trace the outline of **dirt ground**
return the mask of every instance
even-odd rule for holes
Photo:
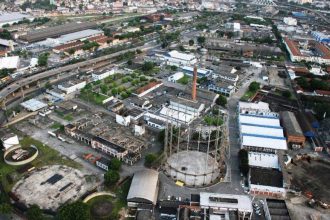
[[[330,189],[329,185],[330,175],[330,163],[325,161],[317,160],[311,160],[310,163],[307,161],[299,161],[294,163],[297,165],[292,165],[290,172],[292,173],[292,186],[296,187],[297,189],[302,191],[302,193],[308,192],[312,193],[314,198],[330,204]]]

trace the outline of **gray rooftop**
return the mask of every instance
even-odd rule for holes
[[[304,136],[301,128],[298,122],[294,113],[289,111],[284,111],[280,113],[281,120],[286,131],[288,135],[299,136]]]
[[[158,192],[158,172],[154,170],[148,169],[146,169],[135,173],[129,190],[127,198],[128,202],[133,201],[143,201],[143,203],[151,203],[155,205],[157,200]]]

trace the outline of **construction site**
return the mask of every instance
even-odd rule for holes
[[[315,202],[319,205],[324,208],[330,208],[330,192],[329,187],[327,187],[330,177],[330,163],[322,158],[317,157],[313,157],[309,155],[297,155],[293,160],[291,165],[287,168],[291,178],[291,186],[297,191],[301,191],[310,201]]]

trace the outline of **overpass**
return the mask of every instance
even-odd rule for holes
[[[143,46],[134,47],[132,48],[117,52],[112,54],[99,57],[88,60],[74,64],[72,64],[43,72],[24,78],[22,78],[10,84],[4,88],[0,91],[0,102],[5,105],[7,97],[12,94],[19,90],[21,90],[25,87],[27,87],[31,84],[39,81],[45,79],[55,76],[57,76],[62,73],[70,71],[77,70],[83,67],[95,65],[97,63],[108,60],[112,59],[127,52],[134,51],[138,49],[145,50],[156,47],[154,46],[156,45],[150,46],[143,45]],[[67,75],[76,75],[77,73],[75,72]]]

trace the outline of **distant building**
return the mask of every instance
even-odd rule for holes
[[[313,41],[305,42],[305,43],[289,39],[289,38],[285,37],[284,39],[284,43],[289,54],[292,62],[300,62],[302,61],[313,62],[321,64],[330,64],[330,49],[325,45],[319,42]],[[312,48],[313,52],[311,51],[307,51],[306,53],[307,48]],[[301,46],[304,49],[300,49]]]
[[[284,128],[288,144],[295,148],[300,146],[300,147],[304,146],[305,142],[306,139],[300,126],[298,121],[297,120],[295,115],[293,112],[285,111],[280,113],[281,122]]]
[[[284,16],[283,21],[285,24],[294,26],[297,25],[297,20],[295,18],[289,17],[285,17]]]
[[[20,59],[19,56],[12,56],[10,57],[6,57],[0,58],[0,70],[3,69],[18,69],[20,63]]]
[[[330,43],[330,36],[329,34],[321,33],[323,32],[312,31],[312,33],[311,33],[313,37],[314,37],[316,41],[323,43],[328,44]]]
[[[286,196],[286,191],[284,187],[284,183],[283,176],[282,172],[278,169],[269,168],[251,167],[250,170],[249,175],[249,179],[250,193],[256,195],[260,195],[274,197],[281,198]]]
[[[86,86],[86,81],[82,80],[75,80],[77,81],[73,81],[65,82],[63,83],[58,85],[58,89],[62,90],[63,91],[67,93],[65,94],[68,94],[78,91]]]
[[[208,90],[218,93],[222,94],[223,95],[228,97],[232,95],[235,91],[235,87],[234,82],[229,81],[220,79],[216,80],[214,80],[210,82],[208,86]]]
[[[119,159],[123,159],[128,153],[128,151],[124,148],[112,142],[100,137],[93,137],[91,141],[91,147],[95,149],[97,149],[113,157],[115,157]]]
[[[19,143],[18,136],[16,134],[12,133],[7,133],[9,134],[5,134],[2,138],[1,136],[1,141],[3,146],[5,150],[7,150],[12,147],[18,145],[19,145]]]
[[[165,61],[166,61],[167,65],[182,66],[191,66],[197,63],[197,58],[192,54],[182,53],[175,50],[173,50],[163,55],[162,59]]]
[[[226,23],[225,26],[226,29],[233,32],[237,32],[240,31],[241,27],[240,23],[234,22],[232,23]]]
[[[288,2],[292,2],[300,4],[313,3],[313,0],[288,0]]]
[[[84,22],[82,23],[68,23],[61,25],[46,28],[37,30],[34,30],[29,32],[25,35],[20,36],[20,39],[27,42],[31,43],[41,41],[46,39],[49,38],[59,37],[59,36],[81,31],[88,29],[95,28],[97,27],[97,24],[93,22]]]
[[[2,11],[0,15],[0,27],[4,26],[2,25],[10,24],[10,25],[17,22],[24,20],[22,19],[27,19],[31,21],[35,18],[31,16],[31,15],[18,12],[6,12]]]
[[[184,73],[182,72],[178,72],[168,77],[168,81],[175,83],[180,79],[184,77]]]
[[[152,81],[154,82],[150,82],[146,85],[137,89],[134,94],[138,96],[138,97],[142,97],[152,91],[156,89],[162,85],[164,84],[160,81]]]
[[[92,73],[92,77],[93,81],[96,81],[104,79],[111,75],[113,75],[115,73],[115,69],[113,68],[110,70],[108,70],[100,72],[94,72]]]
[[[265,218],[267,220],[279,220],[277,219],[286,220],[291,220],[290,214],[286,205],[286,202],[283,200],[270,199],[266,199],[266,202],[264,206]]]
[[[153,210],[153,209],[156,204],[158,195],[159,185],[159,181],[158,172],[154,170],[149,169],[145,169],[134,174],[133,178],[127,197],[127,203],[128,207],[132,208],[136,208],[139,210],[146,209]]]
[[[208,219],[222,219],[221,216],[225,216],[230,211],[235,211],[239,214],[237,219],[244,220],[248,220],[252,219],[253,210],[252,206],[252,202],[249,196],[245,195],[222,194],[202,192],[200,194],[200,206],[202,210],[202,213],[208,213],[209,217]]]
[[[212,71],[207,69],[201,68],[197,68],[197,76],[198,78],[210,76],[208,75],[212,74]],[[190,66],[182,66],[181,69],[184,73],[190,76],[194,76],[193,75],[194,68]]]
[[[110,160],[107,159],[103,157],[99,158],[101,159],[96,160],[96,166],[100,167],[102,169],[107,171],[109,170]]]

